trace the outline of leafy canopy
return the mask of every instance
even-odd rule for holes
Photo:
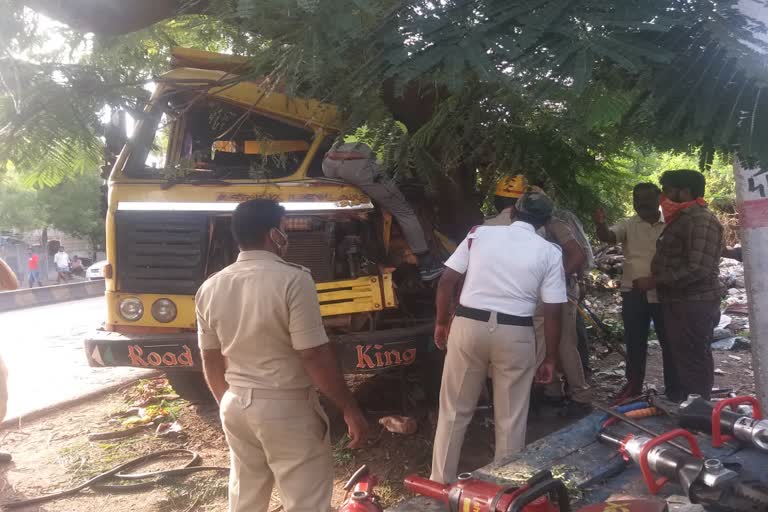
[[[104,217],[101,210],[101,178],[92,171],[76,178],[68,178],[53,187],[38,189],[27,186],[17,173],[9,172],[0,179],[0,232],[12,233],[29,231],[46,227],[52,227],[69,234],[89,241],[94,248],[103,245],[105,236]]]
[[[105,107],[130,109],[137,117],[148,97],[144,84],[168,66],[170,47],[177,45],[232,52],[250,57],[252,75],[267,75],[290,92],[334,102],[344,107],[350,134],[363,125],[395,173],[418,177],[437,189],[447,184],[463,198],[478,204],[498,174],[522,171],[550,183],[565,198],[586,206],[598,196],[615,197],[614,188],[626,182],[613,157],[624,154],[628,143],[676,151],[702,148],[702,164],[710,163],[717,152],[735,150],[768,161],[768,107],[765,43],[758,37],[766,28],[740,11],[737,0],[217,0],[179,3],[176,15],[137,32],[119,36],[85,36],[64,28],[59,29],[69,55],[41,50],[40,18],[14,0],[0,0],[10,15],[3,22],[1,44],[7,49],[0,57],[0,154],[26,173],[59,177],[77,172],[77,154],[88,156],[87,166],[99,157],[100,113]]]

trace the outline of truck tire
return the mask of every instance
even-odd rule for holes
[[[190,402],[213,402],[214,398],[209,389],[202,373],[198,372],[167,372],[166,376],[171,386],[180,397]]]

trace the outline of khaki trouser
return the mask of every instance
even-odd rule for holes
[[[434,444],[431,479],[443,483],[456,482],[458,464],[465,433],[474,413],[478,399],[490,370],[493,380],[495,424],[495,461],[500,461],[521,450],[524,446],[531,385],[535,372],[535,341],[533,328],[496,324],[496,313],[492,313],[490,320],[485,322],[459,317],[454,318],[449,335],[441,388],[439,416]]]
[[[569,301],[562,306],[562,314],[561,336],[559,348],[559,366],[566,379],[570,391],[571,399],[580,403],[589,403],[592,398],[592,391],[586,380],[578,349],[578,336],[576,326],[576,317],[578,313],[576,305]],[[544,320],[541,305],[537,309],[534,319],[537,351],[537,365],[542,363],[546,355],[546,345],[544,333]],[[545,393],[550,396],[560,397],[562,393],[561,385],[556,374],[556,382],[546,386]]]
[[[231,466],[229,488],[229,512],[267,512],[273,487],[277,486],[285,512],[330,512],[333,480],[333,468],[329,435],[328,421],[314,390],[267,390],[244,388],[231,386],[222,399],[220,409],[222,423],[230,449]]]

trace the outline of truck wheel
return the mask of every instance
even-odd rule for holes
[[[180,397],[190,402],[209,402],[214,401],[213,396],[208,388],[202,373],[196,372],[167,372],[166,376],[171,386]]]

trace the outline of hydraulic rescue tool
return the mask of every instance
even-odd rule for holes
[[[374,494],[374,489],[378,482],[377,478],[371,474],[367,466],[363,465],[352,475],[343,488],[348,494],[351,490],[351,495],[340,508],[338,512],[383,512],[383,509],[379,502],[378,497]]]
[[[447,505],[449,512],[567,512],[571,511],[567,489],[561,480],[554,479],[549,471],[542,471],[534,476],[521,486],[510,485],[504,486],[474,478],[470,473],[460,474],[458,482],[452,485],[441,484],[428,479],[413,475],[406,478],[405,485],[411,492],[431,498]],[[590,505],[577,512],[621,511],[626,512],[667,512],[667,507],[664,502],[644,500],[628,500]],[[555,500],[550,499],[554,494]]]
[[[426,496],[446,504],[451,512],[457,512],[465,510],[476,512],[570,512],[568,492],[562,481],[554,479],[549,471],[543,471],[533,476],[523,485],[499,485],[474,478],[470,472],[461,474],[457,483],[452,485],[441,484],[428,479],[413,475],[406,478],[405,487],[413,493]],[[557,494],[557,505],[550,500],[550,494]]]
[[[605,423],[597,436],[600,441],[616,447],[627,461],[632,461],[639,465],[646,484],[651,494],[656,494],[669,481],[680,485],[692,503],[701,504],[707,510],[723,512],[765,512],[768,508],[768,487],[761,483],[741,479],[739,472],[742,468],[737,464],[725,464],[717,459],[704,459],[694,436],[686,430],[678,429],[654,437],[630,434],[623,436],[606,428]],[[684,439],[689,447],[683,452],[671,441],[675,439]],[[615,418],[616,413],[608,410]]]
[[[759,401],[753,396],[743,396],[725,399],[715,403],[710,402],[697,395],[690,395],[687,400],[680,404],[676,414],[681,427],[695,430],[712,434],[712,446],[718,448],[730,439],[734,439],[749,444],[762,450],[768,451],[768,420],[763,419],[762,411]],[[752,414],[741,413],[737,407],[743,405],[751,406]]]

